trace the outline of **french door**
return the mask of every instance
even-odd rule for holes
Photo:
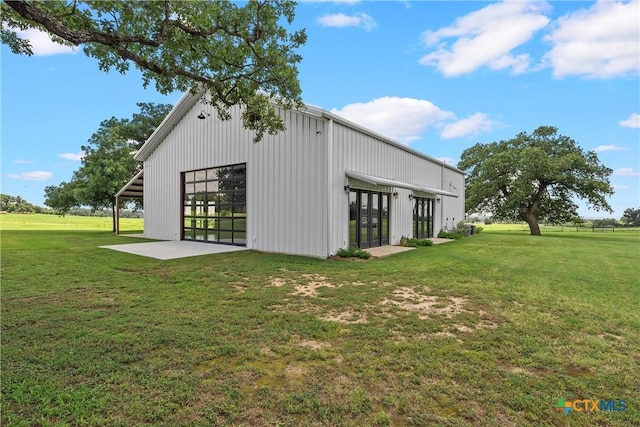
[[[350,238],[349,243],[350,247],[366,248],[379,246],[389,244],[389,194],[380,192],[352,189],[349,195],[349,230]]]

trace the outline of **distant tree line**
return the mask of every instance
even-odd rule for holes
[[[623,215],[619,220],[614,218],[595,219],[589,220],[578,217],[576,217],[569,221],[561,222],[555,222],[544,218],[539,221],[545,225],[560,225],[578,227],[640,227],[640,208],[629,208],[624,211]],[[495,221],[490,216],[483,219],[476,216],[470,216],[467,221],[471,223],[483,222],[487,225],[491,224]],[[500,220],[501,223],[518,223],[522,221]]]
[[[13,196],[5,194],[0,194],[0,211],[10,213],[51,213],[50,209],[35,205],[28,202],[20,196]]]
[[[0,211],[4,213],[15,213],[28,214],[32,213],[43,214],[58,214],[55,210],[33,204],[28,202],[20,196],[13,196],[5,194],[0,194]],[[93,211],[87,208],[74,208],[67,212],[68,215],[77,216],[88,216],[109,217],[113,213],[109,210],[97,210]],[[143,218],[143,212],[138,210],[123,210],[120,214],[120,218]]]

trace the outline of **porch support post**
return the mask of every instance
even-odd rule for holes
[[[119,203],[120,199],[117,195],[115,198],[115,235],[119,235],[119,221],[120,217],[119,214],[120,208]]]

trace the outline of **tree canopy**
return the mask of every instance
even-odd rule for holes
[[[586,152],[571,138],[558,134],[557,128],[550,126],[540,126],[532,134],[520,133],[513,139],[485,144],[477,144],[463,151],[458,168],[467,171],[466,204],[467,211],[477,210],[491,212],[496,218],[527,222],[532,235],[541,235],[538,221],[545,220],[553,223],[566,222],[577,216],[577,206],[573,199],[580,198],[596,209],[612,212],[606,198],[613,193],[609,180],[612,170],[601,164],[595,152]]]
[[[623,215],[619,221],[628,226],[640,227],[640,208],[635,209],[633,208],[627,208],[623,213]]]
[[[80,206],[89,206],[92,210],[115,209],[115,194],[139,171],[139,165],[132,155],[153,132],[171,109],[169,104],[137,103],[141,111],[133,115],[132,119],[118,119],[113,117],[100,123],[100,128],[90,137],[88,146],[81,146],[84,153],[81,167],[74,172],[72,179],[57,186],[49,186],[45,188],[45,204],[54,209],[56,213],[63,215]]]
[[[46,209],[28,202],[20,196],[13,196],[5,194],[0,194],[0,212],[17,213],[42,213],[46,211]]]
[[[244,106],[242,119],[246,128],[256,131],[256,140],[260,140],[266,132],[272,134],[284,129],[284,122],[268,101],[274,101],[286,108],[302,107],[297,65],[302,57],[295,51],[306,42],[306,32],[302,30],[289,32],[283,23],[292,24],[296,2],[285,0],[253,0],[243,3],[221,0],[183,1],[116,1],[94,2],[75,0],[38,2],[22,0],[2,2],[1,7],[1,39],[14,53],[32,55],[30,42],[20,37],[16,31],[35,28],[49,34],[54,41],[73,46],[82,46],[86,55],[97,58],[99,68],[104,71],[114,69],[125,74],[132,64],[142,72],[144,87],[153,81],[158,92],[166,94],[176,91],[197,93],[204,88],[210,96],[202,99],[214,107],[221,118],[228,120],[230,108],[236,105]]]

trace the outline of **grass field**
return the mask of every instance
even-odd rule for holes
[[[140,425],[427,426],[623,426],[640,425],[640,313],[640,231],[631,230],[602,233],[549,232],[541,237],[529,237],[526,231],[489,228],[479,236],[369,261],[325,260],[248,251],[163,261],[97,248],[102,245],[139,241],[115,237],[101,226],[96,230],[76,229],[71,217],[61,231],[27,222],[22,229],[2,216],[2,426],[56,425],[127,426]],[[626,400],[625,412],[570,412],[565,416],[554,408],[559,399]]]
[[[108,231],[112,230],[112,217],[75,216],[62,216],[42,214],[2,214],[0,217],[0,230],[93,230],[91,231],[102,230]],[[120,229],[122,232],[143,231],[143,220],[140,218],[120,218]]]

